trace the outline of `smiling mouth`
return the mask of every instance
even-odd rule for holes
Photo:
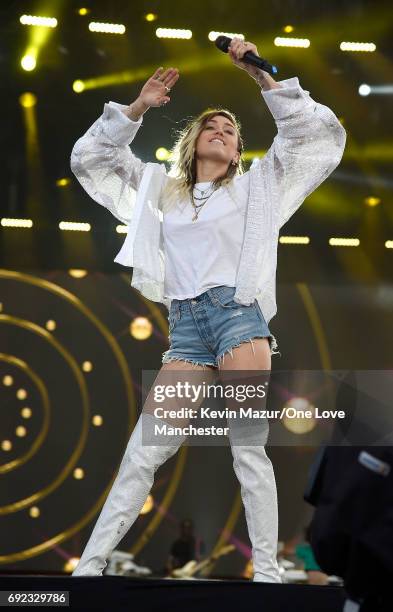
[[[213,139],[209,142],[212,143],[212,142],[223,144],[221,145],[225,146],[225,143],[219,139]]]

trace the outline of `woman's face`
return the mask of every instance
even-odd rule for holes
[[[221,115],[215,115],[206,122],[197,140],[196,147],[196,151],[197,159],[208,159],[229,164],[234,160],[238,163],[240,155],[237,149],[238,145],[238,135],[235,127],[231,121],[226,117]]]

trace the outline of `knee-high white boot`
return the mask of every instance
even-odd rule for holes
[[[233,467],[240,484],[249,536],[252,546],[252,555],[254,575],[253,582],[282,582],[277,561],[278,527],[278,509],[276,483],[272,464],[266,453],[264,443],[267,439],[268,423],[264,424],[262,428],[255,426],[245,427],[229,419],[231,448],[233,459]],[[250,444],[253,439],[255,445],[245,445],[240,443],[246,441]],[[262,444],[255,444],[259,440]]]
[[[147,413],[142,413],[132,433],[122,460],[116,477],[93,530],[77,566],[71,576],[86,576],[101,575],[107,564],[107,559],[137,518],[153,485],[155,471],[168,459],[174,455],[185,439],[178,436],[166,440],[166,445],[152,446],[153,441],[158,437],[153,435],[155,423],[162,425],[163,421]]]

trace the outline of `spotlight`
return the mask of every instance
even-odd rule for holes
[[[184,39],[188,39],[192,38],[192,31],[187,29],[162,28],[156,28],[156,36],[159,38],[167,38]]]
[[[358,91],[359,95],[363,96],[367,96],[370,94],[371,90],[370,86],[366,84],[362,84],[361,86],[360,84]]]
[[[89,23],[89,30],[93,32],[105,33],[114,34],[124,34],[126,29],[123,24],[106,23],[94,22]]]
[[[155,154],[156,158],[161,161],[166,161],[169,157],[170,153],[169,152],[166,148],[162,147],[160,147],[156,150]]]
[[[73,90],[77,93],[78,93],[82,92],[85,88],[83,81],[79,80],[75,80],[73,84]]]
[[[22,107],[26,108],[30,108],[36,105],[37,103],[37,98],[33,93],[27,92],[26,92],[19,97],[19,102]]]
[[[22,58],[21,63],[22,68],[26,71],[31,71],[35,69],[36,65],[36,59],[33,55],[29,54],[27,54]]]
[[[157,20],[158,16],[158,15],[153,13],[149,13],[144,16],[144,17],[146,21],[151,22]]]
[[[374,52],[376,49],[376,45],[373,43],[350,42],[341,42],[340,45],[340,50],[344,51],[365,52]]]
[[[276,37],[274,40],[274,44],[277,46],[284,46],[291,47],[308,48],[310,45],[310,40],[308,39],[295,38],[283,37]]]

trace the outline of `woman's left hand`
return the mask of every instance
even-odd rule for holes
[[[233,37],[230,44],[228,48],[228,52],[231,59],[234,64],[240,68],[246,71],[255,79],[262,78],[265,76],[265,72],[257,67],[242,61],[241,57],[242,58],[247,51],[252,51],[255,55],[259,55],[256,45],[250,42],[244,41],[240,38],[236,37]]]

